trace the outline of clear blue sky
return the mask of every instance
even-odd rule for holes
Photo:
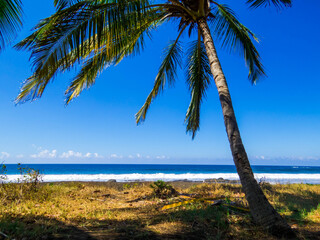
[[[184,119],[190,98],[182,70],[174,88],[170,88],[154,101],[144,124],[136,126],[134,116],[142,105],[152,87],[161,59],[162,48],[177,35],[172,27],[165,25],[154,32],[152,41],[148,41],[146,49],[140,56],[127,59],[117,66],[107,69],[98,78],[96,84],[68,106],[64,106],[64,91],[74,73],[60,74],[53,83],[49,84],[42,98],[34,102],[15,106],[13,101],[17,94],[22,83],[30,74],[29,53],[16,51],[9,48],[0,54],[0,161],[7,163],[25,162],[31,163],[168,163],[209,164],[232,164],[231,156],[223,122],[223,118],[216,88],[212,85],[202,106],[200,131],[194,141],[185,131]],[[319,1],[309,0],[295,0],[291,9],[277,11],[272,8],[249,11],[242,1],[220,1],[229,4],[237,13],[241,21],[258,35],[261,41],[258,47],[269,77],[262,80],[253,87],[247,79],[247,71],[243,59],[218,48],[218,52],[229,85],[238,122],[247,152],[253,164],[300,165],[320,165],[320,83],[319,79],[320,53]],[[25,13],[23,30],[19,34],[16,42],[27,36],[34,25],[41,19],[53,13],[52,0],[23,0]]]

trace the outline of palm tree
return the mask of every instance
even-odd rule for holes
[[[20,0],[0,0],[0,52],[4,49],[5,45],[9,43],[15,36],[16,31],[20,28],[21,24],[22,24],[21,19],[22,12],[21,8],[21,4]]]
[[[203,97],[213,78],[218,91],[221,104],[227,133],[233,157],[254,221],[264,226],[272,232],[282,235],[292,233],[291,229],[285,221],[274,209],[268,201],[254,177],[248,158],[241,139],[226,80],[221,67],[212,36],[226,48],[239,51],[243,55],[249,70],[249,80],[254,83],[265,74],[259,55],[252,41],[257,39],[251,31],[239,22],[235,14],[229,7],[212,0],[169,0],[165,2],[161,1],[151,4],[146,0],[55,0],[57,12],[50,17],[41,21],[31,35],[18,44],[16,48],[30,50],[33,61],[33,75],[26,80],[16,101],[23,102],[41,97],[49,81],[53,79],[58,72],[66,71],[76,65],[82,65],[79,73],[71,82],[66,92],[66,105],[84,90],[93,85],[98,74],[106,67],[117,64],[126,56],[137,54],[144,48],[144,39],[150,35],[153,29],[166,22],[177,25],[177,37],[165,49],[164,58],[154,82],[154,87],[148,96],[145,103],[136,115],[137,124],[144,121],[152,100],[163,90],[165,85],[173,83],[176,77],[176,69],[182,65],[183,48],[180,38],[186,31],[191,41],[187,49],[186,66],[187,80],[191,93],[191,100],[185,119],[187,130],[194,138],[200,123],[200,108]],[[274,5],[279,8],[291,5],[291,0],[246,0],[247,4],[253,8],[270,5]]]

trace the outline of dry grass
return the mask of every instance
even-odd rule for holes
[[[205,203],[194,203],[163,211],[161,207],[167,204],[181,201],[179,197],[173,197],[166,199],[159,199],[154,197],[148,183],[76,183],[58,183],[42,184],[38,190],[26,197],[14,199],[5,199],[1,190],[2,203],[0,207],[0,232],[5,234],[11,239],[99,239],[253,239],[276,239],[252,223],[250,215],[236,211],[232,211],[222,206],[211,206]],[[263,184],[263,188],[269,200],[297,231],[300,239],[320,239],[320,186],[303,184],[277,185]],[[246,202],[240,186],[227,184],[208,184],[176,182],[171,183],[179,193],[194,194],[199,197],[211,197],[236,198],[239,205],[246,206]]]

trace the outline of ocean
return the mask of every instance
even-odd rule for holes
[[[153,181],[157,180],[172,181],[180,180],[199,181],[204,181],[205,179],[222,178],[230,180],[239,180],[235,166],[229,165],[176,165],[144,164],[24,164],[21,166],[39,170],[43,177],[43,182],[74,181],[97,181],[101,182],[113,179],[119,182],[138,181]],[[255,177],[258,181],[265,181],[273,183],[301,183],[320,184],[320,167],[308,166],[252,166]],[[20,177],[16,164],[6,164],[7,168],[8,181],[15,181]]]

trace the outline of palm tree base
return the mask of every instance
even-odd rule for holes
[[[267,228],[269,233],[279,238],[290,239],[298,239],[296,234],[294,230],[293,230],[287,223],[285,227],[284,225],[280,223],[276,223],[271,226],[272,227]]]
[[[251,215],[255,223],[263,227],[270,233],[275,236],[280,238],[291,239],[295,239],[297,238],[295,233],[288,223],[286,221],[274,208],[270,203],[264,194],[260,186],[257,182],[254,177],[251,169],[250,164],[246,156],[245,151],[243,157],[241,162],[242,168],[239,165],[239,159],[235,159],[238,161],[235,161],[245,195],[249,205]]]

